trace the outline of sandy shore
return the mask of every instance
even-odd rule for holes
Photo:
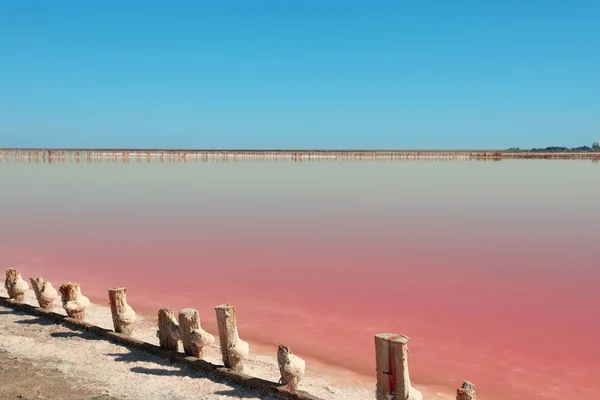
[[[31,384],[14,384],[13,393],[0,393],[3,398],[53,398],[47,394],[63,384],[75,393],[73,399],[101,398],[154,399],[228,399],[233,398],[256,399],[269,399],[273,398],[217,379],[187,368],[174,365],[162,359],[140,351],[132,350],[86,333],[77,332],[43,319],[0,306],[0,355],[7,365],[24,371],[21,375],[35,373],[36,379],[35,390],[41,394],[32,396]],[[308,362],[307,373],[301,384],[301,389],[327,400],[341,399],[348,400],[360,400],[374,399],[374,389],[351,385],[346,381],[326,375],[322,368],[312,368]],[[279,374],[275,358],[267,355],[252,354],[245,366],[245,374],[278,382]],[[157,344],[155,320],[146,316],[138,316],[133,336],[150,343]],[[92,304],[88,309],[86,320],[98,326],[113,329],[109,307]],[[205,360],[217,364],[221,364],[219,347],[215,343],[206,353]],[[425,388],[419,387],[429,399],[451,399],[446,395],[433,393]],[[26,303],[36,305],[34,294],[30,290],[26,297]],[[55,312],[64,313],[58,298],[55,303]],[[0,294],[6,297],[6,292],[2,287]]]
[[[11,399],[27,400],[34,399],[89,400],[116,400],[118,399],[104,392],[88,388],[81,384],[72,382],[51,363],[42,361],[26,360],[0,350],[0,399],[6,400]]]

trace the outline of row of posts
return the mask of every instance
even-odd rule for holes
[[[408,337],[403,335],[385,333],[375,335],[376,365],[377,379],[376,400],[423,400],[422,394],[411,386],[408,365]],[[191,308],[182,309],[176,317],[172,309],[163,308],[158,311],[158,332],[159,346],[164,350],[177,351],[181,341],[185,354],[203,359],[205,347],[215,344],[216,338],[201,328],[199,311]],[[249,344],[239,338],[237,327],[235,306],[229,304],[223,304],[215,307],[219,336],[220,349],[224,366],[236,372],[243,372],[243,363],[249,354]],[[90,304],[89,299],[81,293],[80,286],[76,283],[63,283],[57,291],[48,280],[42,277],[30,278],[31,284],[40,307],[45,310],[52,310],[54,301],[60,294],[63,307],[69,317],[81,321],[85,320],[85,310]],[[127,304],[125,288],[110,288],[108,291],[114,331],[126,335],[131,335],[136,317],[134,310]],[[297,389],[305,371],[305,361],[293,354],[287,346],[279,343],[277,355],[278,364],[281,376],[280,383],[292,389]],[[17,270],[10,268],[6,270],[5,287],[10,298],[17,302],[23,302],[29,286]],[[466,380],[457,391],[456,400],[476,400],[475,386]]]

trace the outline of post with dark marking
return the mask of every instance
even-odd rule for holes
[[[392,384],[392,370],[390,352],[390,338],[397,335],[387,333],[383,333],[375,335],[376,367],[377,384],[376,389],[376,400],[388,400],[393,397]]]
[[[422,400],[422,394],[411,386],[408,365],[408,337],[396,334],[385,333],[375,335],[377,383],[376,396],[377,400]]]

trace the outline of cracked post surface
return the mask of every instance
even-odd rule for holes
[[[305,372],[305,361],[293,354],[289,348],[283,344],[279,344],[278,348],[277,357],[278,364],[281,376],[281,383],[291,389],[297,389],[302,378]]]
[[[126,335],[131,335],[136,317],[135,311],[127,304],[126,293],[126,288],[110,288],[108,291],[111,311],[115,332],[122,333]]]
[[[408,365],[408,337],[403,335],[389,333],[375,334],[376,366],[377,377],[376,396],[376,400],[422,400],[422,394],[417,390],[411,386]]]
[[[475,385],[472,383],[468,381],[464,381],[461,387],[462,388],[457,389],[457,394],[456,399],[459,400],[476,400],[476,394]]]
[[[80,321],[85,320],[85,310],[90,304],[90,300],[85,296],[81,292],[79,284],[71,282],[62,284],[59,290],[63,306],[68,316]]]
[[[215,337],[201,328],[200,316],[197,310],[191,308],[187,308],[180,311],[179,316],[180,335],[184,348],[185,353],[202,359],[204,355],[204,348],[215,342]]]
[[[180,336],[179,325],[173,311],[168,308],[161,308],[158,313],[158,327],[157,336],[159,339],[159,343],[160,347],[166,350],[178,351],[178,344],[180,340]]]
[[[31,285],[35,294],[37,300],[41,308],[48,310],[52,310],[54,301],[58,296],[57,290],[52,286],[51,282],[42,277],[35,278],[30,278]]]
[[[5,290],[6,288],[9,298],[13,299],[18,302],[23,302],[25,294],[29,288],[28,283],[24,280],[23,280],[19,271],[9,267],[6,271]]]
[[[236,310],[234,306],[230,304],[224,304],[215,307],[219,334],[220,345],[223,359],[223,363],[226,367],[238,372],[243,371],[243,361],[248,357],[249,351],[249,344],[239,338],[236,319]]]

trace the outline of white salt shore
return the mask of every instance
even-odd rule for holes
[[[90,334],[84,334],[33,316],[0,305],[0,349],[19,359],[45,363],[57,369],[75,384],[109,394],[117,398],[138,399],[200,399],[205,400],[238,398],[251,399],[272,399],[272,397],[208,376],[200,372],[176,365],[160,358],[137,350],[132,350],[104,339],[98,339]],[[375,400],[374,385],[372,389],[352,385],[325,374],[321,368],[312,368],[309,359],[306,366],[306,374],[300,383],[300,389],[326,400]],[[277,382],[280,376],[275,356],[255,354],[251,346],[251,355],[244,365],[244,374]],[[139,315],[134,325],[133,337],[158,345],[156,322],[153,318]],[[92,303],[86,311],[86,321],[105,328],[113,329],[110,308]],[[215,364],[222,364],[218,341],[205,349],[204,359]],[[447,393],[436,393],[430,389],[415,385],[423,394],[425,399],[438,400],[455,398]],[[34,293],[30,289],[25,296],[25,303],[38,306]],[[65,315],[60,300],[56,298],[53,311]],[[0,295],[7,296],[6,290],[0,288]]]

